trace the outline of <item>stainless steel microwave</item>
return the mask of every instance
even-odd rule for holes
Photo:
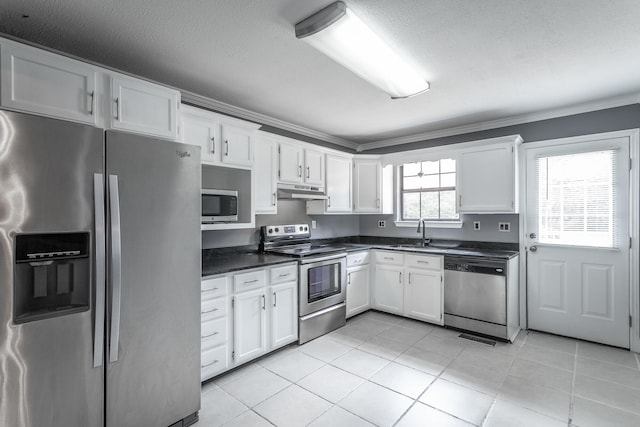
[[[202,223],[230,222],[234,222],[238,221],[238,192],[231,190],[207,189],[202,189],[202,212],[201,219]]]

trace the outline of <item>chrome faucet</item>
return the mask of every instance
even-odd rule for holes
[[[428,245],[430,243],[431,239],[426,237],[426,224],[427,219],[423,217],[422,217],[418,220],[418,224],[417,233],[420,233],[422,227],[422,246],[424,247]]]

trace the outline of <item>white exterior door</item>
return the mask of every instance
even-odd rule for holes
[[[630,347],[629,224],[629,138],[594,139],[594,137],[585,137],[576,142],[568,143],[562,140],[534,144],[526,148],[526,203],[525,240],[527,249],[527,264],[528,314],[529,328],[626,348]]]

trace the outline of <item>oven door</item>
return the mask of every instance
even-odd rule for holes
[[[335,255],[316,257],[303,258],[300,263],[300,290],[299,294],[300,304],[299,303],[300,316],[304,316],[345,301],[346,269],[346,256],[343,252]]]

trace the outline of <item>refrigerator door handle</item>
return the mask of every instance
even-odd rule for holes
[[[120,318],[121,286],[121,246],[120,219],[119,200],[118,179],[117,175],[109,175],[109,187],[111,226],[111,304],[109,352],[109,362],[112,363],[118,361],[119,340]]]
[[[104,198],[104,182],[102,174],[94,174],[94,204],[95,226],[95,263],[96,267],[95,284],[95,300],[94,343],[93,367],[99,367],[103,365],[105,316],[105,274],[106,254],[105,221]]]

